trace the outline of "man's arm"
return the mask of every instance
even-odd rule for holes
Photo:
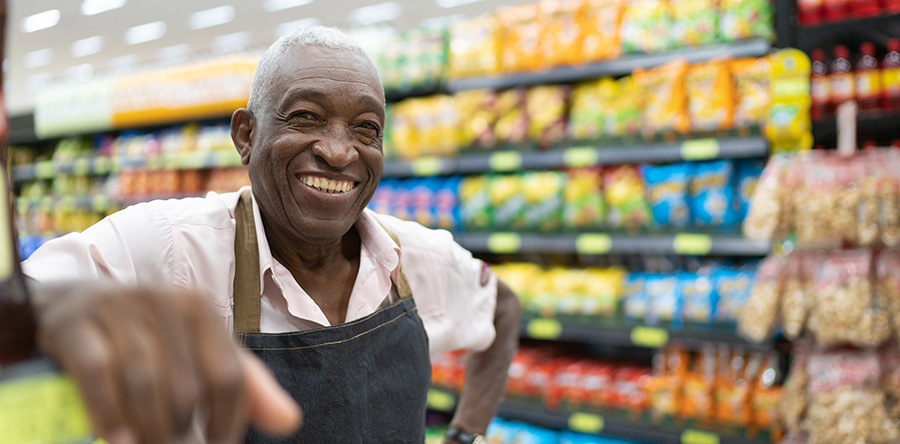
[[[496,337],[490,347],[481,352],[471,352],[467,355],[465,381],[456,412],[449,427],[459,428],[470,433],[484,434],[498,407],[505,390],[509,367],[518,345],[520,318],[520,307],[516,294],[505,284],[497,278],[497,301],[494,319]],[[452,439],[447,443],[456,443]]]

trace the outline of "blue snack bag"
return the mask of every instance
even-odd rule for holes
[[[377,213],[394,215],[394,204],[395,198],[394,194],[398,181],[395,179],[383,179],[380,182],[373,197],[369,202],[368,207]]]
[[[415,221],[426,227],[435,227],[437,224],[437,217],[434,211],[434,204],[433,204],[439,183],[439,179],[435,178],[424,178],[415,183],[410,190],[410,207]]]
[[[737,214],[737,219],[741,221],[746,218],[750,201],[760,177],[765,167],[765,162],[758,160],[748,160],[737,163],[736,192],[735,207]]]
[[[734,164],[729,160],[719,160],[721,161],[700,162],[695,164],[693,168],[693,175],[690,188],[690,209],[694,224],[701,226],[722,226],[734,224],[738,221],[737,214],[734,209],[735,190],[734,185]]]
[[[515,425],[519,430],[515,435],[513,440],[509,441],[519,444],[558,444],[560,436],[559,437],[559,432],[529,424],[521,423],[515,423]]]
[[[622,299],[623,313],[626,318],[635,319],[644,319],[649,311],[650,301],[645,291],[645,285],[647,277],[647,273],[635,272],[629,273],[623,284],[623,294]]]
[[[512,423],[499,418],[494,418],[489,425],[485,434],[485,437],[488,442],[504,443],[511,442],[515,436],[515,430]]]
[[[672,321],[680,318],[682,302],[678,290],[678,277],[675,275],[650,275],[646,278],[644,288],[650,305],[646,319],[648,325],[653,325],[661,321]]]
[[[435,194],[434,202],[434,211],[437,227],[449,230],[457,230],[460,226],[460,217],[459,198],[458,191],[461,180],[461,176],[452,176],[445,179],[440,185]]]
[[[716,311],[716,317],[717,321],[732,322],[736,320],[740,312],[746,304],[753,286],[755,272],[747,270],[721,269],[714,274],[715,290],[718,297],[718,305]]]
[[[642,172],[645,183],[647,199],[651,209],[652,218],[655,225],[681,227],[687,226],[690,222],[690,208],[688,202],[689,183],[691,166],[688,162],[662,166],[642,166]]]
[[[714,318],[718,302],[716,297],[714,281],[711,276],[706,274],[687,273],[683,273],[679,275],[680,291],[683,303],[682,315],[684,320],[688,322],[702,323],[711,322]]]

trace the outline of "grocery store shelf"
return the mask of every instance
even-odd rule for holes
[[[769,152],[768,142],[762,137],[749,137],[711,138],[695,139],[678,142],[637,145],[595,146],[574,144],[568,148],[543,151],[527,151],[501,150],[492,152],[462,154],[455,158],[426,157],[410,161],[386,161],[383,177],[404,177],[497,172],[574,167],[639,163],[658,163],[694,160],[765,157]]]
[[[729,44],[723,44],[697,48],[687,48],[656,54],[627,55],[616,59],[586,65],[561,67],[532,72],[526,72],[483,77],[452,80],[448,82],[448,90],[452,92],[478,88],[499,89],[542,84],[565,83],[592,79],[600,77],[630,74],[636,69],[651,68],[683,57],[691,64],[721,57],[739,58],[744,57],[759,57],[769,53],[771,46],[766,40],[751,40]]]
[[[470,251],[502,254],[513,253],[542,253],[547,252],[589,254],[621,253],[626,254],[674,254],[696,256],[716,255],[721,256],[765,256],[771,251],[772,243],[747,240],[738,235],[718,235],[697,233],[659,234],[636,235],[595,233],[565,234],[522,234],[514,232],[460,232],[454,234],[455,240]]]
[[[240,154],[232,150],[204,152],[191,152],[168,155],[158,155],[135,159],[100,157],[85,157],[64,161],[43,161],[32,164],[12,166],[12,177],[14,181],[19,181],[39,179],[51,179],[58,174],[91,175],[100,175],[125,169],[132,169],[136,170],[145,169],[149,170],[166,169],[197,169],[241,166]]]
[[[880,142],[884,144],[890,143],[896,139],[900,139],[900,125],[898,125],[900,114],[888,114],[877,112],[860,115],[857,122],[857,133],[860,144],[870,140]],[[837,125],[835,119],[829,118],[813,122],[812,130],[815,144],[822,145],[826,148],[832,148],[836,147],[837,131]]]
[[[91,196],[85,195],[53,196],[45,196],[38,198],[20,197],[16,198],[16,206],[20,212],[32,211],[38,209],[48,212],[58,210],[87,210],[104,213],[135,204],[160,199],[176,199],[199,196],[195,194],[177,194],[153,195],[116,198],[101,194]]]
[[[444,93],[447,91],[439,84],[433,84],[431,85],[425,85],[407,88],[395,89],[389,89],[385,90],[385,101],[392,102],[402,100],[407,98],[427,96]]]
[[[868,41],[883,45],[888,38],[900,35],[900,14],[895,13],[871,17],[855,19],[831,23],[824,23],[816,25],[798,27],[796,31],[796,46],[808,52],[813,49],[818,48],[830,51],[833,46],[839,44],[849,45],[852,52],[861,42]]]
[[[560,315],[553,318],[533,317],[523,320],[519,335],[524,338],[584,343],[604,346],[658,348],[670,343],[677,343],[688,349],[699,350],[704,346],[711,343],[732,345],[751,350],[767,351],[774,348],[773,342],[755,343],[749,342],[738,336],[735,324],[675,324],[649,326],[629,324],[619,320],[610,320],[597,317]]]

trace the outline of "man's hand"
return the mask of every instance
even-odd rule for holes
[[[301,412],[292,398],[282,390],[266,367],[251,354],[240,349],[227,333],[220,317],[202,296],[182,290],[141,288],[91,283],[47,288],[36,296],[39,330],[38,340],[43,352],[55,359],[79,387],[95,434],[113,444],[126,443],[154,444],[191,441],[194,422],[201,422],[205,441],[211,443],[235,443],[242,440],[248,422],[262,431],[280,435],[291,433],[300,424]]]

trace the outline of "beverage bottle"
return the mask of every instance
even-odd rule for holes
[[[857,17],[861,18],[865,17],[878,16],[881,12],[881,5],[879,0],[857,0],[849,2],[853,8],[853,14]]]
[[[856,90],[856,95],[860,111],[868,111],[875,110],[881,107],[882,95],[882,77],[879,62],[875,55],[875,45],[871,42],[863,42],[860,47],[860,52],[855,68]]]
[[[846,46],[839,45],[834,48],[834,57],[831,64],[830,74],[829,76],[832,90],[831,99],[831,111],[844,102],[855,100],[856,96],[855,87],[855,78],[849,58],[849,52]]]
[[[834,22],[846,20],[849,14],[849,4],[848,0],[823,0],[822,11],[822,20],[826,22]]]
[[[893,112],[900,111],[900,39],[896,38],[890,38],[887,43],[887,54],[883,57],[882,64],[882,109]]]
[[[828,73],[829,69],[825,59],[824,51],[820,49],[814,49],[811,54],[812,63],[810,84],[811,88],[811,116],[814,121],[826,117],[830,114],[829,109],[831,101],[831,88],[830,79]]]
[[[882,6],[881,4],[882,13],[888,13],[893,14],[900,13],[900,0],[882,0]]]
[[[823,0],[798,0],[797,6],[798,10],[798,20],[801,25],[814,25],[820,23],[822,15]]]

